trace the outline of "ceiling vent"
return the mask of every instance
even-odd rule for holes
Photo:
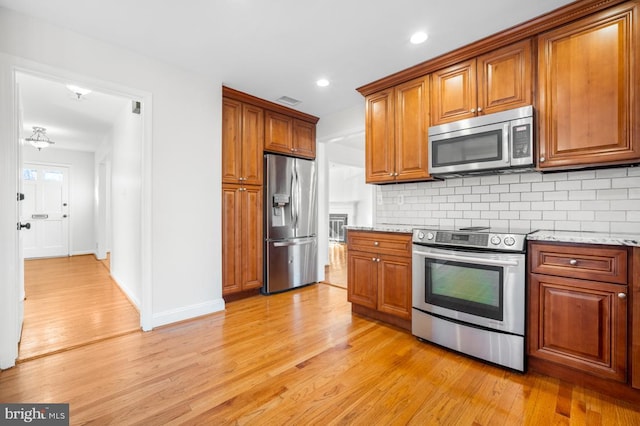
[[[283,96],[279,98],[276,101],[289,106],[295,106],[301,103],[301,101],[287,96]]]

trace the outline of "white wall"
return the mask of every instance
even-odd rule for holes
[[[69,181],[70,179],[69,198],[70,246],[70,255],[93,254],[95,250],[94,223],[94,153],[88,152],[66,150],[50,147],[39,151],[30,145],[25,145],[23,149],[23,162],[29,162],[44,163],[68,166],[70,170]]]
[[[622,167],[618,168],[551,173],[528,173],[459,178],[436,182],[426,182],[379,186],[376,199],[377,224],[405,224],[423,226],[461,227],[468,226],[486,226],[534,229],[586,231],[640,234],[640,168]]]
[[[131,113],[131,105],[127,105],[115,119],[110,140],[111,150],[111,198],[110,202],[111,224],[113,231],[110,264],[111,275],[136,306],[140,306],[142,291],[141,281],[142,273],[142,251],[140,225],[142,214],[142,119],[140,115]],[[107,174],[105,166],[105,180]]]
[[[204,77],[49,24],[43,21],[0,8],[0,51],[3,55],[0,64],[0,85],[3,95],[0,100],[0,121],[3,125],[0,135],[0,156],[9,166],[1,170],[7,174],[0,184],[4,199],[15,199],[15,180],[11,164],[17,163],[15,122],[16,116],[13,75],[16,68],[69,79],[89,87],[98,86],[101,91],[120,95],[133,93],[144,99],[153,99],[152,105],[145,105],[153,126],[144,126],[145,154],[143,169],[143,218],[141,225],[148,239],[142,241],[143,323],[145,319],[145,304],[149,303],[150,316],[146,328],[224,309],[224,302],[221,295],[221,177],[220,173],[221,143],[221,79],[212,76]],[[0,335],[0,365],[5,365],[3,354],[9,353],[15,343],[4,339],[15,328],[9,306],[15,305],[15,295],[8,290],[0,302],[0,309],[11,322],[6,325],[7,333]],[[15,232],[4,231],[0,236],[8,260],[15,255]],[[14,260],[3,262],[2,282],[10,283],[16,281],[16,271],[3,269]],[[2,213],[1,220],[15,229],[15,213]],[[144,291],[146,276],[149,281],[149,295]],[[193,221],[193,212],[197,213],[197,221]]]

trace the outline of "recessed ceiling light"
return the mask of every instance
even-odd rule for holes
[[[420,31],[415,33],[411,36],[410,41],[413,44],[420,44],[424,42],[428,39],[428,34],[424,32]]]
[[[321,87],[325,87],[330,85],[330,84],[329,80],[323,78],[316,81],[317,86]]]

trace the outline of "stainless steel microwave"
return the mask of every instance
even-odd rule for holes
[[[533,106],[527,106],[519,108],[430,127],[428,141],[429,173],[434,176],[440,176],[481,173],[515,168],[533,167]]]

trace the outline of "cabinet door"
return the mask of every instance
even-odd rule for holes
[[[265,113],[265,141],[264,150],[266,151],[277,152],[292,155],[293,143],[293,119],[288,116],[267,110]]]
[[[539,167],[545,168],[608,163],[626,163],[640,160],[640,122],[638,118],[640,111],[640,83],[638,50],[640,45],[638,23],[639,5],[635,2],[629,2],[540,35],[538,49],[538,65]]]
[[[530,274],[530,316],[529,355],[550,361],[605,378],[626,382],[627,343],[627,286],[567,278],[535,274]]]
[[[240,259],[242,259],[242,290],[262,287],[263,281],[263,254],[264,250],[263,241],[263,195],[261,186],[245,186],[241,192],[242,200],[242,207],[241,218],[242,228],[241,232],[242,240],[242,254]]]
[[[393,89],[388,89],[366,97],[365,116],[365,157],[366,183],[374,183],[393,182],[395,170],[394,118]]]
[[[406,319],[411,319],[412,297],[411,284],[412,276],[411,259],[406,257],[390,256],[380,256],[378,264],[378,311],[385,312]]]
[[[225,98],[223,98],[222,122],[222,180],[226,183],[239,183],[242,175],[242,113],[243,103]]]
[[[243,110],[242,121],[242,183],[249,184],[261,185],[263,178],[262,174],[263,162],[264,128],[264,114],[262,108],[244,104],[242,110]]]
[[[531,40],[523,41],[489,53],[477,58],[478,88],[478,113],[488,114],[529,105],[532,103]]]
[[[428,144],[429,110],[429,91],[428,76],[405,83],[395,88],[395,169],[397,181],[407,181],[422,179],[429,177],[428,168]]]
[[[371,253],[348,251],[347,261],[348,263],[348,301],[352,303],[364,306],[373,309],[377,309],[377,272],[378,264],[376,255]]]
[[[444,123],[472,117],[476,116],[477,100],[476,75],[476,61],[474,59],[451,66],[445,69],[434,72],[431,76],[431,125],[436,125]]]
[[[242,251],[241,200],[241,193],[239,185],[223,185],[222,190],[222,294],[225,295],[242,290],[242,267],[241,263],[242,255]]]
[[[303,121],[298,119],[293,119],[293,143],[294,155],[297,156],[311,159],[315,159],[316,143],[316,128],[315,124]]]

